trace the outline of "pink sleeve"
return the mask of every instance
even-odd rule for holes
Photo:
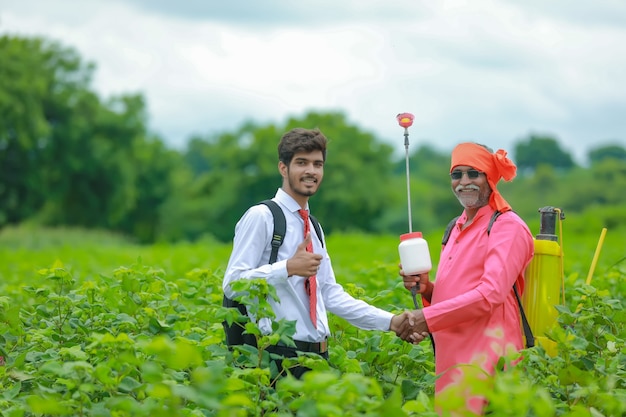
[[[523,273],[533,253],[533,245],[532,236],[526,225],[514,218],[502,217],[494,224],[488,237],[487,254],[473,253],[467,253],[465,257],[484,257],[484,272],[478,279],[475,287],[465,293],[449,298],[442,294],[441,301],[424,309],[424,315],[430,332],[440,331],[467,322],[471,322],[486,315],[491,313],[494,308],[504,303],[512,289],[514,282],[518,279],[523,289]],[[450,269],[450,273],[455,274],[461,279],[467,271],[460,262],[459,264]]]

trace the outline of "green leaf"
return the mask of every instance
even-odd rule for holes
[[[406,399],[415,399],[420,392],[421,391],[420,386],[416,381],[405,379],[403,379],[401,383],[401,389],[402,397]]]
[[[59,362],[55,361],[50,361],[45,363],[40,367],[39,371],[43,373],[51,373],[60,376],[66,376],[66,372],[63,367],[63,364]]]
[[[382,414],[396,416],[408,416],[402,408],[403,402],[401,391],[398,387],[395,387],[390,395],[389,395],[378,409]]]
[[[22,387],[21,380],[19,380],[11,386],[10,387],[10,388],[3,390],[2,395],[3,399],[11,400],[15,398],[19,395],[20,392]],[[18,378],[14,378],[13,374],[11,376],[14,380]]]
[[[140,387],[144,385],[135,379],[127,376],[120,381],[118,387],[120,391],[128,393],[132,392]]]
[[[81,346],[77,345],[76,345],[69,348],[61,348],[59,351],[59,355],[70,358],[71,359],[78,359],[83,360],[87,359],[88,355],[83,350],[82,352]]]

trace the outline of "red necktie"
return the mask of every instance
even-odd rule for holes
[[[316,329],[317,327],[316,309],[317,299],[317,294],[316,287],[317,289],[316,276],[314,275],[306,279],[305,284],[305,288],[309,298],[310,317],[313,324]],[[310,231],[308,210],[298,210],[300,215],[304,221],[304,234],[305,238]],[[307,252],[313,252],[312,243],[311,241],[306,248]]]

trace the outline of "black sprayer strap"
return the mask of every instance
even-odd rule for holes
[[[445,246],[450,236],[452,229],[456,223],[456,222],[460,216],[457,216],[450,221],[446,227],[442,239],[442,245]],[[487,235],[489,235],[494,222],[502,213],[499,211],[495,211],[490,220],[487,230]]]
[[[441,240],[441,245],[446,247],[446,244],[450,238],[450,233],[452,233],[452,229],[456,223],[456,222],[461,216],[457,216],[451,220],[446,227],[446,229],[443,233],[443,237]],[[493,214],[489,220],[489,226],[487,226],[487,237],[491,232],[491,228],[496,220],[502,213],[496,210]]]
[[[452,229],[456,223],[456,222],[460,216],[453,218],[447,225],[442,238],[442,246],[446,245],[449,239]]]
[[[490,220],[489,225],[488,223],[487,233],[489,236],[492,227],[497,218],[503,213],[499,211],[495,211]]]
[[[524,333],[526,340],[526,347],[531,348],[535,346],[534,336],[531,329],[523,308],[521,299],[518,291],[516,286],[514,284],[513,288],[518,304],[521,315]]]

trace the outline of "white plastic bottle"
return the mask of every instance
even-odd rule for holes
[[[400,237],[400,242],[398,249],[403,270],[406,275],[416,275],[431,271],[432,265],[428,245],[421,232],[413,232],[409,233],[403,234]]]

